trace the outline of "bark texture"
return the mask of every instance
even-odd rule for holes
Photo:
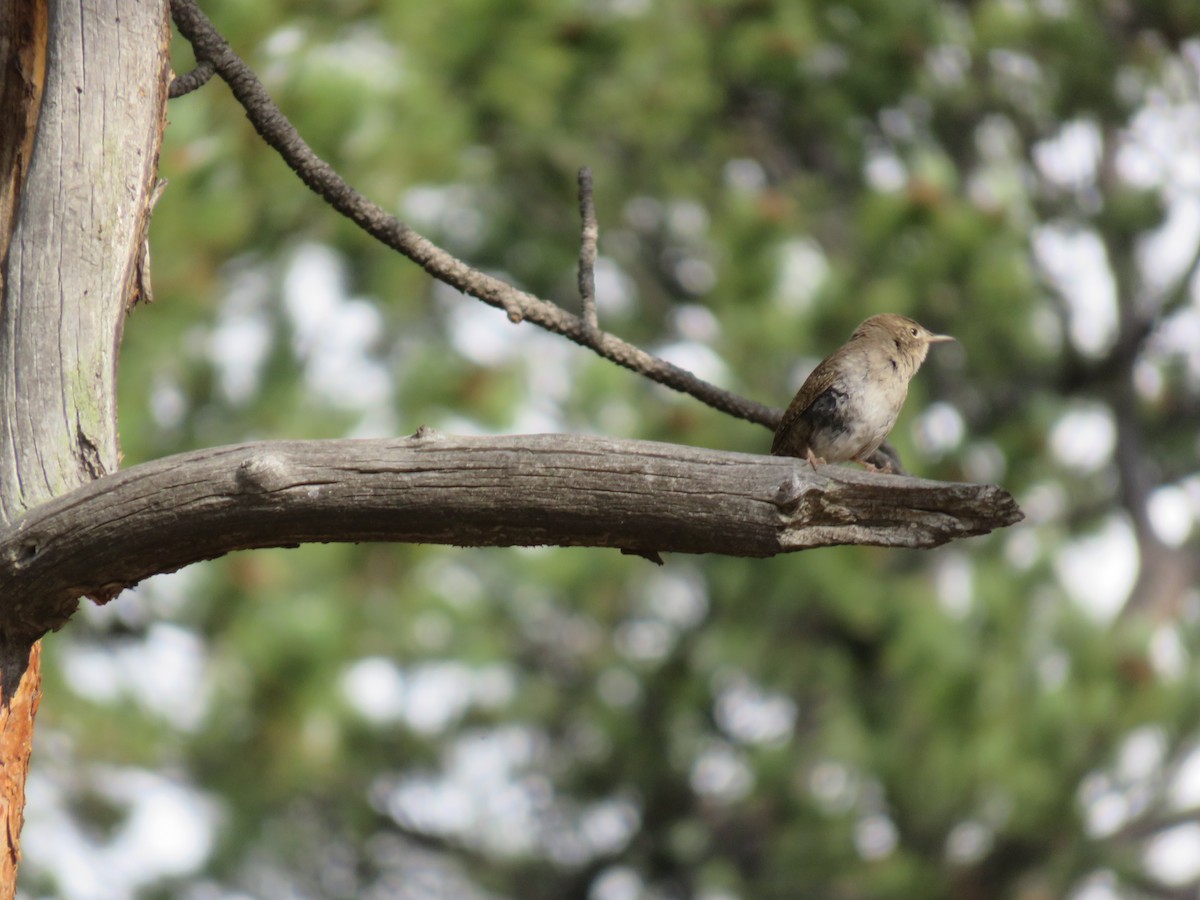
[[[1022,517],[1010,495],[995,486],[941,483],[826,466],[814,472],[801,460],[715,451],[660,443],[570,435],[532,435],[486,438],[450,437],[424,429],[412,438],[379,440],[281,441],[226,446],[176,455],[123,470],[40,506],[0,534],[0,592],[10,600],[8,615],[33,632],[57,627],[72,613],[81,594],[104,600],[144,578],[234,550],[333,541],[399,541],[481,546],[550,544],[618,548],[646,554],[663,551],[759,557],[830,544],[930,547],[1011,524]]]
[[[9,521],[44,500],[118,467],[115,370],[121,326],[136,274],[161,137],[167,85],[167,22],[165,4],[109,1],[101,3],[55,3],[50,6],[45,81],[28,167],[18,191],[3,268],[4,307],[0,323],[0,399],[4,403],[0,422],[0,514]]]
[[[42,0],[0,0],[0,403],[0,522],[10,523],[38,505],[118,467],[115,368],[123,318],[136,280],[164,121],[169,30],[166,3],[129,0],[73,3]],[[0,857],[0,898],[13,896],[33,721],[40,692],[38,635],[14,616],[15,598],[0,591],[0,812],[8,838]]]

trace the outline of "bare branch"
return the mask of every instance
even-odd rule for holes
[[[594,202],[592,173],[589,167],[582,167],[578,172],[579,202],[581,221],[581,242],[578,272],[578,286],[582,302],[583,320],[586,329],[595,334],[599,329],[596,307],[594,269],[597,256],[598,226]]]
[[[63,623],[82,594],[103,600],[149,576],[240,549],[338,541],[384,541],[442,543],[462,546],[563,545],[760,557],[837,543],[926,548],[1012,524],[1023,517],[1010,495],[998,487],[934,482],[826,466],[814,473],[802,460],[724,452],[659,443],[570,435],[532,435],[485,438],[450,437],[427,429],[403,439],[259,442],[193,451],[124,469],[30,510],[21,521],[0,532],[0,595],[6,598],[8,628],[35,635]]]
[[[583,320],[553,303],[520,290],[457,259],[357,192],[311,149],[271,99],[253,71],[234,52],[192,0],[171,0],[172,15],[180,32],[191,43],[198,61],[209,61],[237,98],[255,129],[311,190],[373,237],[417,263],[434,278],[504,311],[514,323],[526,320],[588,348],[604,358],[734,416],[774,429],[782,411],[751,401],[709,383],[606,332],[591,332]]]
[[[1167,830],[1184,825],[1200,822],[1200,805],[1193,805],[1178,809],[1167,810],[1157,809],[1127,823],[1111,835],[1108,839],[1114,842],[1128,842],[1145,840]]]

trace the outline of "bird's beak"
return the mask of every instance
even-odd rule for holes
[[[955,341],[957,340],[953,336],[941,334],[931,334],[926,339],[927,343],[933,343]]]

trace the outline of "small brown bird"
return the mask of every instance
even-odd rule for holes
[[[906,397],[909,383],[923,363],[931,343],[950,341],[955,338],[933,333],[911,319],[894,313],[869,317],[856,328],[849,341],[824,359],[805,381],[778,424],[771,453],[805,458],[815,470],[818,464],[855,461],[872,470],[893,471],[889,462],[880,469],[867,461],[891,431]]]

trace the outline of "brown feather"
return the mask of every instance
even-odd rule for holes
[[[849,343],[840,347],[822,361],[807,378],[786,410],[777,428],[771,449],[772,455],[787,455],[780,452],[790,430],[818,397],[834,383],[838,376],[842,366],[842,361],[847,355]]]

